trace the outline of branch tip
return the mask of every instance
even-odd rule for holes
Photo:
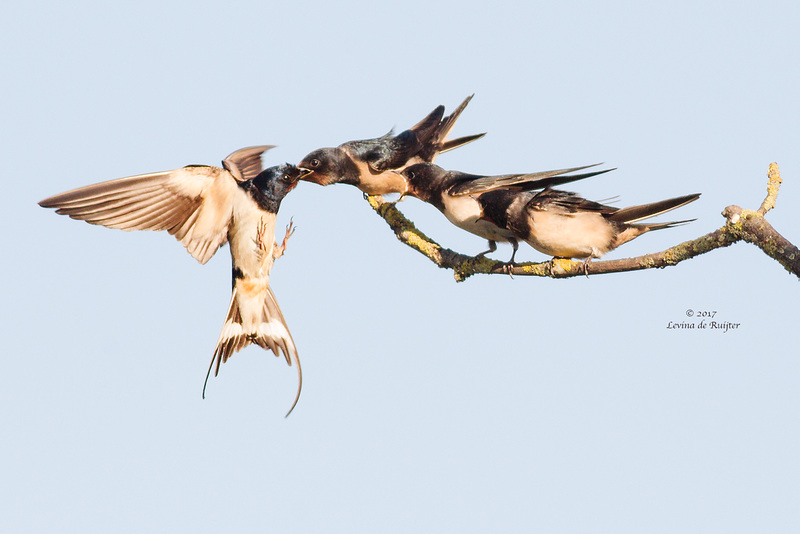
[[[768,179],[767,196],[758,210],[758,213],[763,216],[770,210],[775,207],[775,203],[782,180],[781,178],[778,164],[774,162],[770,164],[768,174]]]

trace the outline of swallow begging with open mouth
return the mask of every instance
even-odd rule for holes
[[[406,194],[407,184],[400,170],[417,163],[432,163],[439,154],[457,148],[482,137],[484,133],[462,137],[448,141],[447,136],[473,96],[470,96],[461,103],[451,115],[444,117],[444,106],[439,106],[413,127],[395,136],[392,131],[379,138],[346,142],[338,147],[322,148],[309,153],[297,166],[310,172],[301,179],[323,185],[344,183],[356,186],[367,195],[381,195],[393,193]]]

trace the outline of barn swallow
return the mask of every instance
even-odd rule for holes
[[[593,167],[600,164],[571,168],[531,173],[488,176],[463,173],[458,171],[448,171],[434,164],[421,163],[405,168],[402,173],[408,185],[407,195],[415,197],[434,206],[441,211],[450,222],[463,229],[488,240],[489,249],[477,255],[479,257],[496,250],[498,241],[511,243],[513,251],[509,264],[513,264],[518,245],[518,238],[513,230],[497,224],[485,217],[483,205],[479,201],[481,196],[495,190],[518,191],[538,189],[579,180],[608,172],[615,169],[596,171],[579,174],[568,174]]]
[[[586,273],[590,261],[649,231],[669,228],[690,222],[695,219],[658,223],[636,224],[636,222],[662,214],[685,205],[698,199],[700,194],[687,195],[657,202],[620,209],[584,199],[575,193],[547,188],[541,191],[525,191],[497,190],[484,193],[478,197],[485,218],[499,227],[512,232],[515,238],[525,241],[538,251],[556,258],[568,258],[583,259]]]
[[[323,185],[344,183],[356,186],[367,195],[381,195],[393,193],[405,194],[407,186],[399,171],[413,164],[424,162],[432,163],[439,154],[461,146],[482,137],[485,133],[467,136],[448,141],[447,136],[458,118],[472,98],[472,95],[463,101],[450,116],[443,117],[445,106],[439,106],[412,128],[394,136],[392,131],[379,138],[346,142],[338,147],[319,149],[309,153],[297,166],[311,171],[301,179]]]
[[[289,365],[296,364],[298,372],[297,394],[287,416],[296,407],[302,385],[302,373],[296,347],[269,283],[269,274],[275,258],[283,254],[287,238],[291,235],[289,227],[282,246],[276,244],[274,235],[277,213],[282,199],[295,187],[305,171],[287,163],[262,170],[261,154],[272,146],[257,146],[236,151],[222,161],[222,168],[204,165],[191,165],[175,170],[128,177],[87,186],[47,198],[39,203],[43,207],[57,209],[57,213],[98,225],[126,230],[165,230],[176,237],[196,260],[204,265],[222,245],[229,241],[232,259],[233,288],[229,308],[206,378],[206,384],[212,367],[216,361],[215,377],[221,365],[237,351],[252,343],[271,350],[278,356],[282,352]]]

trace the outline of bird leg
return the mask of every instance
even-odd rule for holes
[[[403,201],[406,198],[407,194],[406,192],[401,192],[396,200],[389,203],[394,207],[396,207],[398,203]]]
[[[392,201],[386,200],[386,195],[381,195],[381,198],[383,198],[385,202],[391,206],[392,207],[396,208],[398,203],[402,201],[406,198],[406,193],[400,193],[398,198],[396,200]]]
[[[275,259],[280,258],[284,254],[286,247],[288,239],[295,233],[296,228],[293,224],[293,219],[290,219],[290,223],[287,225],[285,235],[280,246],[275,243],[274,244],[273,254]]]
[[[513,274],[512,270],[515,265],[515,256],[518,250],[519,245],[517,239],[508,239],[513,248],[511,259],[503,266],[503,271],[507,273],[511,277],[513,278]]]
[[[256,228],[256,235],[253,241],[256,247],[256,253],[259,261],[263,261],[264,255],[267,251],[267,245],[266,247],[265,237],[267,229],[267,225],[262,217],[259,222]]]
[[[490,240],[488,241],[489,247],[489,249],[476,255],[474,258],[477,259],[484,257],[486,254],[494,252],[497,250],[497,245],[495,241]]]
[[[590,256],[586,258],[583,262],[583,266],[584,274],[588,277],[589,277],[588,268],[588,266],[592,258],[591,254]]]

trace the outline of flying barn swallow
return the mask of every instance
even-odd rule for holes
[[[538,251],[554,257],[583,259],[585,272],[590,261],[649,231],[668,228],[690,222],[695,219],[658,223],[635,224],[636,222],[662,214],[685,205],[698,199],[700,194],[687,195],[657,202],[620,209],[584,199],[575,193],[547,188],[541,191],[494,190],[480,195],[477,200],[481,205],[484,217],[499,227],[512,232],[515,238],[525,241]]]
[[[282,200],[296,185],[305,172],[287,163],[262,170],[261,155],[272,146],[256,146],[235,151],[222,162],[223,168],[204,165],[191,165],[175,170],[128,177],[87,186],[47,198],[39,203],[43,207],[57,209],[57,213],[98,225],[126,230],[165,230],[176,237],[196,260],[204,265],[223,244],[229,242],[232,259],[233,289],[228,312],[206,378],[206,384],[212,367],[216,361],[215,377],[221,365],[237,351],[252,343],[271,350],[279,357],[281,350],[289,365],[296,364],[298,373],[298,390],[289,414],[298,402],[302,384],[302,373],[296,347],[269,283],[269,274],[275,258],[283,254],[290,227],[281,247],[275,243],[276,216]]]
[[[496,250],[498,241],[511,243],[513,251],[509,264],[513,264],[518,245],[518,237],[513,230],[497,224],[484,216],[484,207],[479,201],[482,195],[495,190],[520,191],[532,189],[538,189],[579,180],[608,172],[613,169],[576,174],[568,174],[595,166],[599,164],[580,167],[523,174],[514,174],[490,176],[470,174],[457,171],[448,171],[434,164],[422,163],[405,168],[402,173],[408,185],[407,195],[415,197],[434,206],[442,212],[449,221],[458,227],[488,240],[489,249],[477,255],[482,256]]]
[[[461,146],[482,137],[485,133],[467,136],[448,141],[447,136],[458,118],[473,97],[469,96],[450,115],[444,118],[444,106],[439,106],[412,128],[394,136],[392,131],[379,138],[346,142],[338,147],[319,149],[309,153],[297,166],[312,171],[301,179],[323,185],[344,183],[356,186],[367,195],[380,195],[394,193],[405,194],[407,186],[399,171],[413,164],[424,162],[432,163],[439,154]]]

